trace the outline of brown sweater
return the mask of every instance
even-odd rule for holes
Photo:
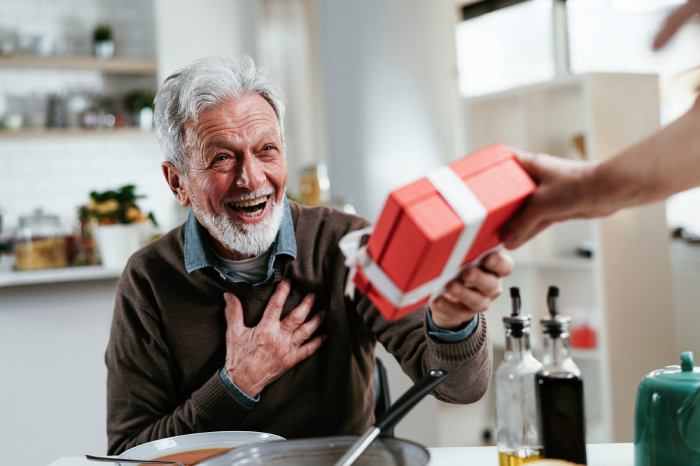
[[[373,421],[374,397],[373,375],[375,343],[379,340],[414,381],[434,368],[450,371],[450,377],[434,392],[438,399],[453,403],[470,403],[482,398],[491,379],[492,351],[484,318],[469,339],[456,343],[439,342],[427,335],[425,307],[394,323],[388,323],[365,296],[353,302],[343,296],[347,270],[337,244],[345,233],[368,226],[366,220],[324,207],[308,208],[290,202],[298,249],[296,260],[278,255],[273,280],[258,286],[229,282],[210,267],[187,273],[184,266],[184,225],[139,251],[131,258],[119,282],[109,344],[106,352],[108,453],[115,454],[148,441],[176,435],[215,430],[244,430],[268,432],[291,438],[362,433]],[[277,283],[285,277],[291,279],[292,289],[284,307],[283,317],[292,310],[308,292],[318,295],[311,314],[328,309],[327,318],[319,331],[329,338],[315,354],[295,366],[263,390],[259,401],[251,409],[241,405],[227,390],[218,376],[225,359],[224,291],[234,292],[242,302],[247,327],[256,326]]]

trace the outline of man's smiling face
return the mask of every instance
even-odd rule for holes
[[[261,95],[253,93],[238,99],[232,99],[201,113],[196,123],[191,122],[186,123],[184,137],[188,159],[188,166],[184,184],[186,199],[191,205],[198,220],[220,244],[213,244],[221,256],[237,259],[260,254],[266,251],[274,240],[281,223],[287,176],[286,158],[277,117],[272,107]]]

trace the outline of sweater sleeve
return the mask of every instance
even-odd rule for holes
[[[156,312],[137,305],[118,289],[110,336],[105,358],[108,371],[107,384],[107,416],[108,454],[113,455],[139,444],[176,435],[215,430],[224,430],[251,409],[238,402],[223,383],[218,372],[212,373],[209,379],[186,399],[179,399],[176,389],[177,368],[161,333],[161,326]]]
[[[406,374],[415,382],[430,371],[439,369],[449,372],[449,376],[434,392],[436,398],[449,403],[464,404],[476,402],[486,393],[491,379],[493,359],[491,342],[487,330],[485,319],[480,318],[476,328],[467,339],[453,343],[440,340],[428,335],[428,327],[426,315],[427,307],[423,307],[394,322],[389,323],[367,297],[362,296],[357,303],[357,309],[367,329],[397,360]]]
[[[478,318],[474,329],[466,338],[451,342],[430,335],[427,313],[427,306],[422,307],[394,322],[388,322],[368,298],[356,292],[354,304],[367,332],[374,336],[397,360],[406,374],[415,382],[432,370],[440,369],[449,372],[449,376],[434,392],[436,398],[442,401],[458,404],[476,403],[486,392],[491,381],[493,360],[492,347],[484,318]],[[336,273],[343,277],[347,277],[343,254],[339,252],[336,266]],[[347,231],[363,228],[369,224],[361,219],[355,221]]]

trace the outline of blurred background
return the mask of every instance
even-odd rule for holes
[[[436,167],[496,141],[572,159],[602,160],[684,113],[693,102],[700,82],[700,22],[691,20],[662,52],[651,52],[651,40],[668,13],[684,2],[675,0],[141,0],[0,0],[0,449],[7,464],[46,465],[60,457],[105,453],[105,350],[118,277],[130,253],[184,221],[188,212],[177,205],[160,172],[161,155],[152,124],[152,99],[160,83],[173,72],[206,55],[249,56],[272,72],[285,90],[288,104],[285,124],[289,173],[288,196],[308,205],[327,204],[375,221],[389,192]],[[574,318],[574,357],[585,378],[588,442],[632,442],[634,401],[638,380],[651,370],[678,363],[680,350],[700,350],[700,291],[700,190],[691,190],[662,203],[619,213],[603,220],[579,221],[555,226],[513,253],[517,266],[505,286],[520,286],[525,310],[538,319],[545,311],[545,287],[556,283],[562,290],[562,310]],[[398,426],[397,434],[431,446],[493,445],[494,412],[492,392],[471,406],[451,406],[428,398]],[[507,298],[499,298],[486,315],[493,341],[495,365],[504,357],[501,318],[510,310]],[[393,398],[411,384],[381,347],[377,352],[388,367]],[[533,346],[541,354],[540,325],[534,325]]]

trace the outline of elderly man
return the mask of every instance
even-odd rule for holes
[[[375,343],[381,342],[414,381],[433,369],[446,369],[452,376],[434,392],[438,399],[454,403],[473,403],[485,393],[491,377],[492,353],[484,319],[478,316],[501,291],[500,277],[511,272],[512,263],[507,256],[491,255],[481,268],[467,269],[429,309],[424,308],[389,324],[365,296],[352,301],[342,295],[347,272],[337,243],[346,233],[368,226],[366,220],[325,207],[305,208],[285,199],[287,172],[283,133],[284,102],[280,89],[249,59],[208,58],[198,61],[167,78],[155,99],[157,134],[166,159],[161,168],[179,204],[193,208],[186,223],[132,256],[119,282],[109,345],[107,351],[109,453],[115,454],[140,443],[175,435],[214,430],[246,430],[272,432],[288,438],[362,433],[373,420],[374,396],[373,379]]]

